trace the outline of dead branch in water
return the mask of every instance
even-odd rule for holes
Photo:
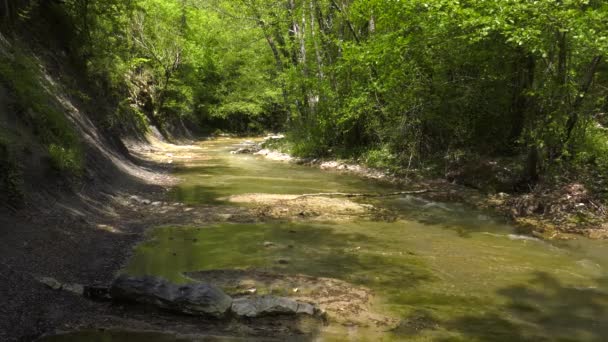
[[[346,197],[350,198],[355,197],[386,197],[406,195],[421,194],[427,193],[433,191],[428,189],[424,189],[422,190],[404,191],[388,193],[343,193],[339,192],[327,193],[320,193],[304,194],[296,197],[296,199],[300,198],[309,197]]]

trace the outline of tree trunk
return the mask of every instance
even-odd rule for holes
[[[7,20],[7,22],[10,18],[11,17],[10,14],[9,0],[4,0],[4,15]]]
[[[558,47],[558,52],[557,79],[557,83],[559,90],[560,96],[563,95],[565,86],[567,83],[567,32],[559,33],[558,31],[557,35]]]
[[[592,60],[588,69],[580,85],[580,89],[572,106],[568,120],[566,124],[566,135],[564,143],[566,144],[570,139],[573,131],[578,121],[579,117],[578,111],[583,102],[586,95],[590,88],[594,78],[594,76],[600,63],[602,59],[602,56],[596,56]]]
[[[291,58],[293,66],[297,66],[299,60],[298,56],[296,39],[298,34],[299,28],[298,24],[295,18],[295,0],[288,0],[288,13],[290,21],[290,27],[288,31],[288,34],[291,45]]]
[[[521,54],[519,59],[515,62],[516,74],[514,82],[515,88],[513,92],[512,109],[513,122],[509,138],[509,143],[514,146],[522,134],[525,124],[526,115],[529,105],[526,92],[533,87],[535,68],[535,61],[533,56],[523,54],[523,52],[520,52]]]
[[[338,5],[335,0],[331,0],[332,5],[342,14],[349,30],[353,36],[353,37],[357,43],[358,44],[360,44],[360,40],[359,36],[354,28],[353,24],[352,23],[348,18],[346,13],[341,6]]]
[[[525,184],[529,185],[536,184],[539,179],[539,164],[540,160],[539,151],[537,146],[531,146],[529,150],[526,162],[525,174],[525,178],[524,180]]]
[[[318,77],[323,80],[323,62],[322,57],[315,30],[316,30],[315,23],[315,11],[314,0],[310,0],[310,13],[311,21],[310,19],[311,34],[311,38],[313,42],[317,64],[318,73]]]

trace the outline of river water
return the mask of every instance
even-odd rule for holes
[[[401,341],[516,341],[525,340],[608,341],[608,243],[580,238],[573,241],[546,242],[515,234],[512,227],[487,214],[475,211],[458,204],[438,203],[410,196],[396,198],[368,199],[365,203],[396,214],[389,220],[364,218],[333,222],[321,222],[302,220],[282,220],[259,223],[219,223],[202,227],[158,227],[137,249],[125,272],[137,275],[157,275],[179,282],[191,282],[186,273],[209,270],[253,269],[282,274],[334,278],[369,290],[375,295],[369,305],[370,310],[398,322],[389,328],[382,325],[329,323],[307,338],[320,341]],[[225,138],[202,142],[200,152],[175,171],[184,181],[171,192],[175,200],[191,204],[234,205],[225,200],[229,196],[254,193],[279,194],[299,194],[325,192],[389,192],[399,190],[391,186],[353,176],[281,162],[270,161],[254,155],[233,155],[228,153],[239,140]],[[136,340],[135,336],[116,335],[104,337],[103,341]],[[267,242],[288,248],[264,248]]]

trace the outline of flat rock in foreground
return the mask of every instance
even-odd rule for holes
[[[235,299],[232,304],[232,310],[235,315],[242,317],[252,318],[255,317],[277,315],[293,315],[304,314],[314,316],[316,311],[314,306],[310,304],[283,297],[269,296],[255,296],[251,297],[246,297]]]
[[[219,318],[226,316],[232,305],[232,298],[219,289],[212,285],[199,283],[194,284],[180,285],[174,284],[164,279],[150,276],[138,277],[134,277],[126,275],[120,275],[113,283],[110,289],[110,293],[113,299],[120,300],[132,301],[145,304],[151,304],[167,310],[193,315],[209,316]]]

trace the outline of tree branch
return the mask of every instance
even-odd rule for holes
[[[349,198],[358,197],[364,197],[371,198],[399,196],[405,195],[422,194],[431,192],[434,190],[426,189],[421,190],[405,191],[386,193],[344,193],[340,192],[324,193],[318,193],[304,194],[297,197],[296,199],[300,198],[311,197],[345,197]]]

